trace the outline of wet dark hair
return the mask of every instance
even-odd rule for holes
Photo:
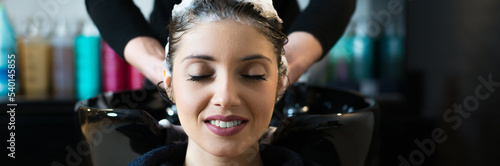
[[[282,79],[286,74],[287,67],[282,63],[281,59],[285,49],[283,48],[287,41],[287,37],[282,31],[282,24],[280,19],[276,16],[266,16],[260,7],[256,6],[252,3],[247,2],[243,2],[240,0],[196,0],[191,8],[182,15],[173,15],[168,26],[169,34],[169,40],[168,55],[166,60],[169,64],[168,69],[172,74],[173,62],[179,44],[177,43],[181,40],[182,36],[199,23],[230,20],[253,26],[273,44],[276,57],[278,64],[278,84],[282,85]]]

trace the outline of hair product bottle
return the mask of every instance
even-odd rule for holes
[[[384,35],[382,39],[382,46],[381,51],[382,49],[381,60],[381,76],[383,79],[387,79],[395,81],[403,78],[404,65],[404,41],[405,35],[404,20],[402,16],[394,16],[397,18],[386,27]]]
[[[89,21],[85,21],[82,34],[78,36],[75,40],[75,71],[76,91],[76,95],[78,100],[82,100],[87,99],[96,95],[100,93],[101,87],[101,79],[100,42],[99,32],[93,23]]]
[[[57,99],[63,99],[74,98],[75,85],[74,70],[74,36],[68,23],[64,20],[60,20],[57,24],[52,40],[53,50],[53,78],[52,82],[53,88],[53,96]]]
[[[17,72],[16,61],[17,57],[16,52],[16,45],[15,34],[8,19],[3,3],[0,3],[0,62],[0,100],[4,101],[7,99],[9,92],[13,93],[14,91],[14,96],[16,91],[15,87],[16,81],[12,81],[17,79]],[[11,79],[11,84],[13,88],[9,85],[9,79]],[[10,69],[8,64],[14,64],[14,66],[10,65]],[[12,92],[8,89],[11,88]],[[12,61],[14,63],[8,63]],[[12,78],[9,77],[12,76]]]
[[[362,81],[366,80],[373,79],[373,48],[374,42],[372,36],[368,30],[368,20],[361,19],[356,22],[355,31],[355,35],[352,42],[353,54],[353,75],[354,79],[358,81]]]
[[[141,72],[132,66],[128,64],[127,63],[128,71],[128,79],[127,83],[128,83],[127,89],[134,90],[143,88],[144,80],[144,76],[140,73]]]
[[[104,92],[114,92],[124,90],[126,89],[126,83],[127,79],[126,78],[128,70],[126,62],[122,60],[108,44],[103,40],[101,41],[102,65],[102,74],[103,84],[102,84]]]
[[[34,24],[33,22],[29,22],[29,32],[23,42],[20,53],[20,61],[22,64],[20,70],[21,74],[21,78],[20,80],[22,84],[24,95],[26,98],[39,100],[48,99],[50,96],[50,84],[52,75],[51,70],[52,50],[50,41],[47,40],[47,33],[42,33],[47,31],[50,27],[46,26],[48,24]]]
[[[349,82],[352,76],[353,50],[352,43],[354,32],[353,24],[351,23],[347,28],[345,33],[343,35],[332,48],[329,53],[329,61],[330,61],[328,73],[329,78],[328,79],[332,82],[344,84]]]

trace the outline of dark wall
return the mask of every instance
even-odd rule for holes
[[[500,19],[500,0],[453,0],[446,1],[424,0],[412,0],[407,2],[407,61],[408,81],[410,86],[416,82],[421,84],[420,94],[415,92],[409,93],[418,96],[410,96],[419,102],[416,116],[432,121],[434,126],[425,130],[426,135],[421,135],[414,138],[420,141],[430,138],[436,146],[436,150],[432,151],[431,143],[421,143],[429,149],[429,155],[424,154],[426,159],[432,159],[432,162],[423,161],[424,165],[497,165],[500,161],[499,155],[500,143]],[[418,157],[420,152],[404,151],[402,156],[409,160],[413,156],[414,165],[421,161]],[[439,141],[432,140],[432,133],[436,128],[436,132],[443,131]],[[422,149],[413,140],[407,144],[416,149]],[[489,88],[481,81],[481,77],[487,82],[496,82]],[[409,90],[414,87],[405,87]]]

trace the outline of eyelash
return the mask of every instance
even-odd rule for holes
[[[190,81],[194,81],[192,82],[197,81],[202,81],[207,78],[211,77],[213,75],[203,75],[199,76],[189,75],[191,77],[187,80]]]
[[[248,79],[259,80],[266,81],[266,78],[264,78],[265,74],[261,74],[263,75],[242,75],[243,77]]]
[[[268,79],[264,78],[265,74],[261,74],[263,75],[240,75],[244,78],[249,79],[262,81],[266,81]],[[212,76],[213,75],[203,75],[199,76],[189,75],[191,77],[187,80],[190,81],[203,81],[208,78]]]

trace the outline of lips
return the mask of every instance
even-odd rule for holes
[[[239,116],[230,115],[232,116],[213,115],[205,119],[205,123],[208,129],[215,134],[221,136],[229,136],[234,135],[238,133],[242,130],[243,130],[246,125],[248,121],[247,119]]]
[[[214,125],[221,128],[230,128],[241,124],[243,122],[238,120],[232,121],[224,121],[214,120],[210,120],[210,124],[213,125]]]

